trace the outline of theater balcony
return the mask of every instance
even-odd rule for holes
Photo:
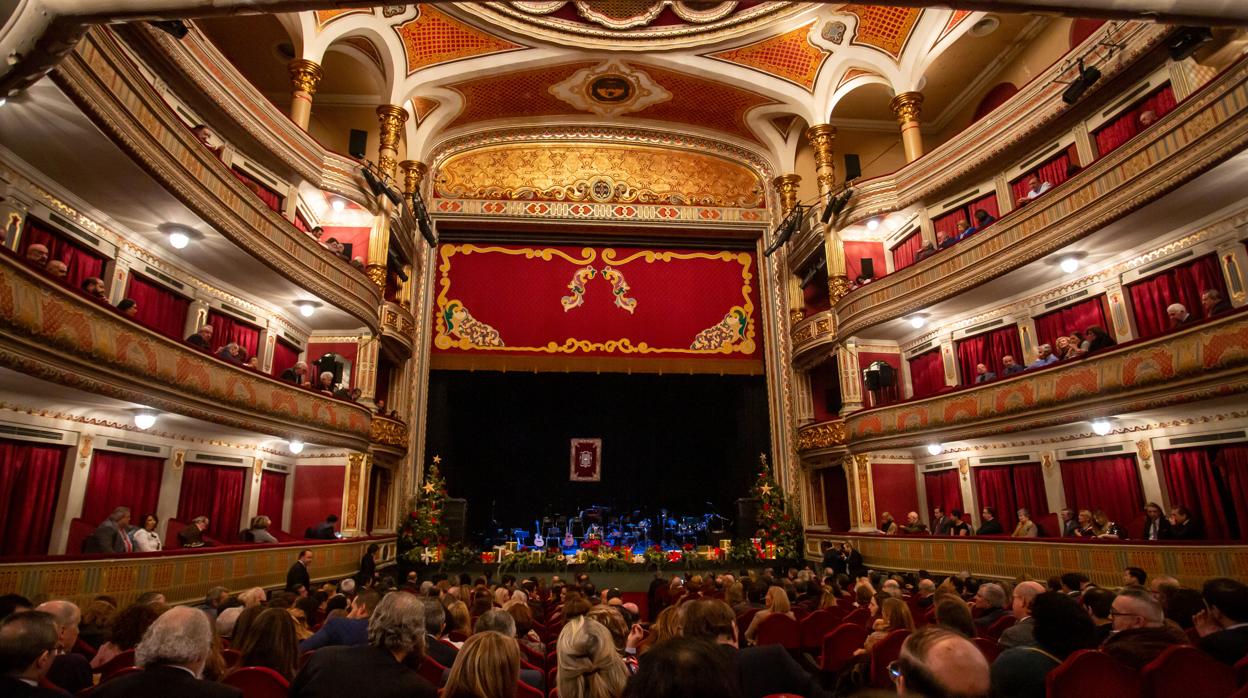
[[[374,454],[384,454],[396,457],[402,457],[407,452],[409,444],[409,429],[407,424],[401,420],[374,414],[371,421],[369,440]]]

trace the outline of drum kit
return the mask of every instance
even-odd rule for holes
[[[731,528],[731,520],[712,511],[699,516],[678,514],[663,508],[653,513],[637,510],[616,514],[609,506],[591,506],[570,514],[547,515],[535,521],[533,530],[515,528],[508,531],[512,539],[533,547],[544,547],[559,544],[566,548],[578,547],[586,542],[597,540],[607,545],[645,548],[657,545],[667,548],[690,544],[695,545],[714,544],[726,537]]]

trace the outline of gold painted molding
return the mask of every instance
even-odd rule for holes
[[[793,364],[800,367],[820,360],[836,341],[836,316],[834,311],[829,310],[817,313],[804,318],[794,325],[791,335]]]
[[[801,427],[798,431],[798,451],[804,454],[809,452],[838,447],[843,447],[847,441],[847,433],[844,420],[837,419]]]

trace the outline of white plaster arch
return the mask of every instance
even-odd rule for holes
[[[373,44],[381,58],[383,74],[382,78],[384,103],[401,104],[402,93],[399,87],[402,75],[406,73],[405,56],[401,42],[397,34],[385,23],[378,22],[376,15],[347,15],[333,22],[318,34],[305,47],[303,52],[305,59],[321,63],[326,52],[336,43],[349,38],[364,38]]]

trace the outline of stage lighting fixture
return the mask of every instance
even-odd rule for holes
[[[1192,55],[1201,44],[1210,41],[1213,37],[1211,29],[1207,27],[1189,27],[1182,28],[1168,39],[1166,43],[1171,59],[1177,62],[1184,60]]]
[[[185,38],[189,32],[189,28],[183,20],[154,20],[148,22],[148,24],[168,34],[178,40]]]
[[[775,252],[782,247],[797,230],[800,224],[801,217],[806,207],[797,204],[789,213],[777,228],[775,238],[772,243],[764,252],[764,257],[769,257]]]
[[[311,318],[322,304],[319,302],[311,300],[299,300],[294,302],[294,304],[298,309],[301,316],[307,318]]]
[[[295,455],[299,455],[303,452],[305,445],[302,441],[296,440],[291,440],[288,444],[288,448],[291,453]]]
[[[156,412],[149,410],[142,410],[135,413],[134,418],[134,423],[137,428],[141,430],[146,430],[154,426],[157,419]]]
[[[7,102],[7,98],[3,96],[0,96],[0,107],[6,106]]]
[[[926,447],[928,454],[934,456],[939,456],[944,452],[944,448],[942,444],[936,443],[930,444]]]
[[[416,220],[418,229],[420,233],[430,247],[437,247],[438,240],[433,228],[432,222],[429,217],[422,198],[418,190],[408,195],[408,200],[412,208],[412,213]]]
[[[837,216],[838,216],[854,193],[852,189],[846,188],[838,194],[830,199],[823,211],[821,215],[821,222],[826,225]]]
[[[1099,419],[1092,421],[1091,425],[1094,433],[1098,436],[1107,436],[1112,430],[1112,424],[1106,419]]]
[[[1079,73],[1062,94],[1063,101],[1069,105],[1073,105],[1079,101],[1087,90],[1103,76],[1099,70],[1092,66],[1085,67],[1082,59],[1078,59]]]

